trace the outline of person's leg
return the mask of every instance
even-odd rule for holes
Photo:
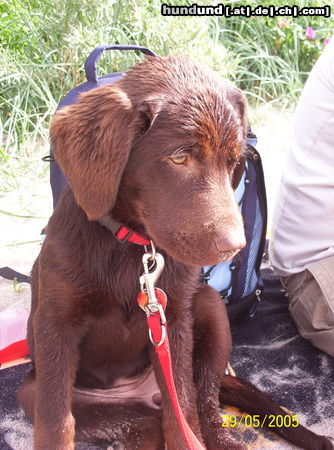
[[[281,277],[281,281],[289,296],[289,310],[294,320],[301,335],[315,346],[334,357],[334,257],[330,257],[311,264],[302,272],[285,277]]]

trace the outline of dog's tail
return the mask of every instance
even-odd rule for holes
[[[292,416],[267,395],[246,380],[234,376],[226,375],[222,380],[219,396],[220,403],[226,405],[237,407],[246,412],[252,416],[252,423],[256,426],[265,427],[274,432],[283,439],[296,445],[301,448],[309,450],[330,450],[334,449],[333,445],[328,438],[316,434],[297,423],[297,418]]]

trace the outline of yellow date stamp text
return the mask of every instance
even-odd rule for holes
[[[283,415],[267,415],[263,416],[257,415],[250,415],[248,414],[239,416],[235,415],[222,414],[221,416],[223,420],[222,427],[232,427],[230,428],[249,427],[260,428],[267,427],[269,428],[298,427],[299,423],[298,416],[289,414]]]

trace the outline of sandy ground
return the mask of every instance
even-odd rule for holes
[[[20,218],[4,214],[0,214],[0,267],[7,266],[25,274],[29,274],[33,263],[39,252],[40,246],[40,232],[47,222],[48,218],[51,213],[51,192],[47,179],[40,184],[30,186],[28,190],[23,183],[21,189],[12,192],[0,198],[0,210],[23,216],[28,215],[33,215],[39,218]],[[29,305],[30,301],[30,287],[25,283],[15,283],[11,281],[7,281],[0,277],[0,311],[9,306]]]
[[[0,267],[7,266],[29,275],[33,263],[40,250],[40,232],[47,222],[52,210],[52,197],[47,174],[41,182],[31,182],[34,178],[33,173],[30,180],[26,177],[17,180],[18,189],[6,194],[0,195],[0,210],[23,216],[30,215],[37,216],[33,218],[20,218],[0,213]],[[270,235],[270,221],[273,211],[273,207],[278,190],[284,159],[284,155],[287,144],[291,114],[277,112],[267,105],[250,114],[253,128],[258,137],[258,149],[262,157],[265,173],[269,211],[269,220],[268,231]],[[25,305],[29,307],[30,292],[27,284],[15,284],[0,277],[0,311],[10,306]],[[47,154],[47,149],[43,154]]]

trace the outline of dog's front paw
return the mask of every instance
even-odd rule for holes
[[[58,427],[52,426],[48,426],[39,419],[35,419],[34,436],[34,450],[74,450],[75,448],[74,442],[75,432],[74,430],[75,424],[74,418],[70,412],[63,421]],[[51,423],[51,419],[50,421],[45,423]]]
[[[221,420],[219,420],[219,416],[218,414],[215,421],[214,419],[214,414],[207,416],[210,419],[206,419],[204,423],[202,421],[202,433],[207,450],[238,450],[247,449],[247,446],[238,440],[238,436],[234,436],[233,429],[222,428]]]
[[[235,439],[230,431],[220,429],[216,429],[206,433],[204,436],[204,439],[207,450],[246,450],[247,446],[241,442],[240,442]]]

